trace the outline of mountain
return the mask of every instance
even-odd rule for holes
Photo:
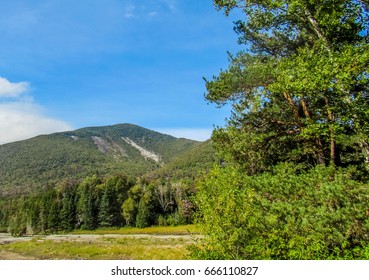
[[[78,180],[97,173],[101,175],[124,174],[130,177],[137,177],[158,170],[162,170],[184,157],[186,161],[191,150],[198,148],[201,142],[175,137],[163,134],[131,124],[119,124],[114,126],[90,127],[71,131],[38,136],[31,139],[0,145],[0,195],[5,195],[30,192],[35,188],[70,180]]]
[[[214,163],[219,162],[215,152],[212,146],[211,140],[207,140],[207,141],[195,143],[191,148],[185,151],[179,156],[175,158],[171,161],[159,168],[144,175],[148,180],[157,179],[188,179],[192,180],[199,176],[199,172],[204,172],[210,169]]]

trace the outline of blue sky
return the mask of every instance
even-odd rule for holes
[[[15,0],[0,2],[0,144],[31,137],[41,134],[87,127],[123,123],[131,123],[177,136],[200,140],[209,138],[214,125],[224,125],[226,117],[230,115],[230,108],[218,109],[214,104],[207,104],[204,98],[205,88],[203,77],[210,78],[228,65],[227,50],[233,53],[238,50],[237,37],[233,30],[233,18],[226,17],[214,9],[211,0],[144,0],[140,1],[124,0]]]

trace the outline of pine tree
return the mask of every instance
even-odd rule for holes
[[[75,228],[76,222],[76,212],[75,199],[75,195],[74,191],[71,190],[71,188],[65,188],[62,193],[61,208],[60,217],[61,229],[67,231],[71,231]]]
[[[136,227],[141,228],[143,228],[149,226],[150,212],[149,208],[145,201],[144,197],[143,196],[140,200],[138,207],[138,212],[136,218]]]
[[[77,218],[82,230],[83,229],[91,230],[96,228],[97,221],[98,209],[96,193],[96,186],[100,184],[101,180],[95,176],[91,177],[87,177],[78,187],[77,193],[78,197],[77,210]]]
[[[239,35],[239,42],[246,45],[246,50],[234,56],[230,55],[230,67],[206,83],[207,89],[206,99],[219,105],[233,103],[233,112],[227,128],[215,130],[213,140],[216,146],[227,160],[240,164],[251,174],[262,172],[279,162],[287,161],[302,162],[311,165],[339,165],[343,166],[360,161],[369,167],[369,133],[368,92],[369,78],[367,71],[369,60],[369,14],[366,6],[358,1],[341,0],[335,1],[306,0],[280,1],[233,1],[214,0],[215,6],[228,14],[233,9],[240,9],[247,18],[236,22],[235,29]]]
[[[112,197],[112,193],[109,187],[110,186],[105,186],[100,202],[99,212],[98,216],[99,224],[100,227],[110,227],[114,225],[114,218],[115,218],[113,205],[114,207],[114,197]]]

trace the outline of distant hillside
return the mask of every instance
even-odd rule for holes
[[[34,188],[72,179],[80,179],[93,174],[109,175],[119,173],[134,177],[168,166],[174,160],[178,161],[181,157],[193,148],[198,146],[200,142],[181,138],[180,139],[130,124],[120,124],[111,126],[85,128],[73,131],[40,136],[27,140],[0,145],[0,195],[28,192]]]
[[[193,179],[199,175],[199,173],[204,172],[210,169],[214,163],[219,161],[213,148],[210,140],[203,142],[195,143],[192,147],[175,158],[167,164],[162,166],[162,167],[146,174],[147,179],[182,179],[186,178],[189,179]]]

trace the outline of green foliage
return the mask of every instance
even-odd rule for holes
[[[67,186],[62,193],[62,200],[61,202],[62,206],[60,214],[60,218],[61,228],[66,231],[70,231],[74,229],[76,225],[76,209],[75,198],[76,196],[75,191],[71,186]]]
[[[159,180],[164,178],[168,178],[176,181],[185,179],[188,180],[194,180],[205,171],[211,168],[211,166],[219,160],[216,155],[213,145],[212,141],[208,140],[207,141],[195,144],[189,149],[186,152],[182,153],[166,164],[160,168],[149,173],[144,175],[144,180],[150,181],[155,180]]]
[[[128,196],[127,192],[131,188],[133,183],[124,176],[115,176],[104,179],[96,176],[86,178],[81,182],[70,182],[59,188],[49,188],[34,194],[17,198],[0,200],[0,227],[7,227],[12,235],[39,234],[47,234],[60,231],[67,232],[78,228],[85,229],[94,229],[98,226],[105,227],[114,227],[123,225],[120,206],[124,198]]]
[[[77,209],[77,221],[81,228],[86,230],[93,229],[97,227],[97,217],[96,213],[98,212],[98,200],[96,186],[100,184],[100,179],[95,176],[93,177],[88,177],[78,186],[77,193],[78,200]]]
[[[73,131],[40,136],[24,141],[0,145],[0,189],[0,196],[14,196],[29,193],[48,185],[61,185],[66,182],[76,180],[82,180],[86,177],[95,175],[110,176],[123,173],[135,178],[157,169],[170,162],[198,144],[198,142],[185,139],[179,139],[134,125],[128,124],[122,124],[113,126],[85,128]],[[141,147],[158,155],[161,159],[160,164],[142,156],[139,150],[133,147],[122,139],[127,137]]]
[[[21,236],[27,233],[27,223],[26,216],[23,214],[25,209],[25,202],[23,198],[21,198],[12,202],[12,211],[8,221],[9,226],[8,231],[14,236]]]
[[[109,206],[113,203],[114,199],[110,190],[108,187],[106,187],[101,198],[98,216],[99,226],[102,227],[108,227],[114,224],[114,213],[112,207]]]
[[[344,166],[361,164],[369,170],[368,109],[368,77],[369,53],[368,44],[369,26],[367,6],[361,2],[344,0],[336,1],[314,1],[295,0],[287,1],[214,1],[215,6],[228,14],[233,9],[241,9],[247,20],[236,22],[235,29],[239,35],[239,43],[247,44],[248,52],[241,52],[234,56],[230,56],[230,67],[206,83],[207,89],[206,99],[219,105],[232,102],[233,106],[232,116],[226,129],[217,129],[212,138],[218,151],[229,161],[239,163],[250,175],[262,172],[279,162],[290,161],[312,165],[320,164]]]
[[[271,172],[253,176],[248,176],[233,167],[220,168],[216,167],[209,173],[208,177],[199,183],[197,203],[199,210],[199,221],[206,237],[192,251],[194,256],[201,259],[355,259],[365,258],[365,251],[369,243],[368,233],[369,229],[368,209],[369,185],[350,179],[351,174],[347,170],[319,167],[306,172],[301,167],[285,164],[280,164]]]
[[[206,80],[207,93],[206,99],[220,106],[232,102],[232,114],[227,127],[214,130],[212,137],[215,149],[224,160],[221,167],[215,167],[206,178],[199,181],[197,201],[198,214],[205,236],[191,252],[198,258],[219,259],[358,259],[367,257],[369,227],[367,201],[369,190],[367,182],[369,167],[369,117],[368,111],[369,19],[367,1],[322,1],[318,0],[264,1],[214,0],[214,6],[228,15],[233,9],[242,10],[246,20],[235,22],[235,29],[239,36],[239,43],[246,45],[247,50],[230,57],[230,66],[211,80]]]
[[[137,210],[135,204],[135,202],[130,196],[127,200],[126,199],[122,205],[122,216],[124,217],[126,224],[126,225],[130,226],[133,225],[133,221],[135,220]]]
[[[150,212],[149,208],[146,201],[145,201],[144,197],[142,197],[139,202],[138,207],[138,212],[136,218],[136,227],[141,228],[143,228],[149,226]]]
[[[17,198],[8,198],[0,200],[0,229],[7,229],[12,235],[47,234],[58,232],[69,232],[76,229],[93,230],[99,227],[106,228],[128,226],[136,226],[141,228],[157,224],[179,225],[192,222],[194,206],[190,200],[193,194],[188,185],[181,182],[172,182],[165,187],[164,203],[170,202],[164,210],[160,206],[160,197],[155,190],[163,185],[155,186],[153,182],[135,182],[121,175],[106,178],[95,176],[87,177],[81,182],[71,181],[57,188],[50,187],[39,192]],[[165,201],[167,196],[170,201]]]
[[[107,179],[105,183],[102,186],[103,192],[102,196],[100,200],[99,213],[99,227],[120,226],[123,222],[123,218],[121,214],[121,208],[123,201],[127,198],[127,194],[128,190],[133,186],[133,182],[124,176],[114,176]]]
[[[115,126],[86,128],[75,131],[42,136],[27,140],[0,146],[0,164],[4,167],[0,171],[0,194],[5,195],[0,201],[0,228],[6,228],[15,235],[34,234],[46,234],[59,231],[66,232],[78,229],[95,229],[99,227],[110,227],[133,226],[137,223],[140,227],[159,223],[159,215],[167,223],[174,225],[192,222],[193,205],[190,201],[194,191],[193,179],[215,161],[215,154],[209,141],[202,143],[190,140],[176,138],[132,125],[125,124]],[[128,137],[138,145],[161,156],[163,162],[159,164],[143,158],[139,151],[124,141],[123,137]],[[157,170],[139,178],[137,176],[157,168]],[[117,175],[123,172],[129,176]],[[165,192],[160,194],[161,187]],[[98,146],[97,142],[105,146]],[[19,183],[20,187],[14,185]]]

